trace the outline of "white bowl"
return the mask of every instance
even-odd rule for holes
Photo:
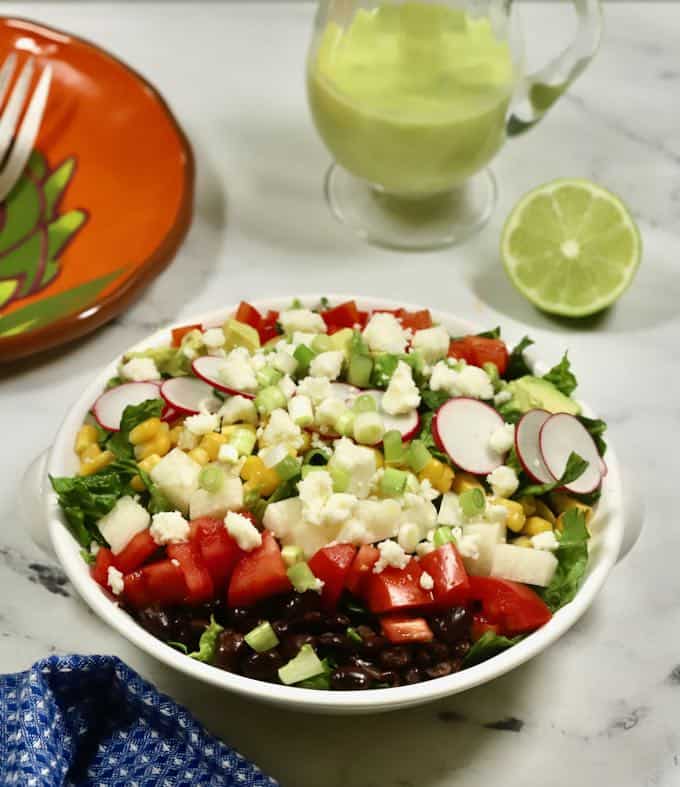
[[[69,579],[88,605],[105,621],[144,651],[168,665],[209,684],[261,701],[304,711],[340,714],[387,711],[420,704],[460,692],[490,681],[524,663],[563,636],[591,604],[620,555],[624,534],[623,498],[619,464],[612,450],[607,453],[608,470],[597,512],[592,523],[593,535],[587,574],[574,600],[556,613],[550,622],[510,649],[488,661],[455,674],[414,685],[366,691],[333,692],[308,690],[262,682],[230,673],[188,658],[149,634],[100,589],[92,579],[80,553],[80,548],[67,529],[55,495],[50,491],[44,494],[42,504],[52,545]],[[53,476],[67,476],[76,473],[78,462],[73,450],[74,437],[93,402],[109,378],[117,374],[117,358],[101,369],[70,410],[58,433],[46,463],[48,473]],[[475,332],[479,329],[448,314],[432,311],[433,318],[447,328],[452,336]],[[361,308],[423,308],[374,298],[338,295],[331,298],[331,304],[354,297]],[[221,324],[235,309],[231,307],[187,319],[178,324]],[[290,297],[258,300],[254,305],[262,310],[288,308]],[[134,349],[168,343],[170,328],[155,333]],[[300,297],[304,305],[311,306],[319,302],[319,295]],[[632,524],[638,529],[628,540],[631,546],[641,526],[641,520]]]

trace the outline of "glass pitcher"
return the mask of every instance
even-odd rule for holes
[[[322,0],[319,5],[307,65],[308,98],[316,128],[335,161],[326,175],[326,195],[334,214],[366,240],[387,247],[412,250],[444,247],[461,241],[480,229],[491,215],[496,199],[496,183],[487,165],[508,138],[532,127],[585,68],[598,49],[602,26],[600,0],[572,0],[580,21],[574,42],[558,57],[537,73],[525,74],[522,42],[514,0],[381,0]]]

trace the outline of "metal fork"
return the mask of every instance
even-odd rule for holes
[[[0,113],[0,201],[4,200],[20,177],[29,158],[39,131],[49,92],[53,68],[48,64],[43,70],[32,94],[29,93],[36,62],[32,56],[26,62],[21,70],[5,106]],[[12,52],[5,60],[0,70],[0,107],[2,107],[16,68],[17,60],[16,53]],[[27,98],[28,102],[19,128],[19,120]]]

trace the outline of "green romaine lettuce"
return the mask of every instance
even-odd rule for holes
[[[215,621],[214,616],[211,616],[210,623],[200,637],[198,651],[187,654],[194,659],[206,663],[212,663],[216,652],[219,635],[224,631],[223,627]]]
[[[533,373],[524,356],[524,351],[530,346],[534,344],[533,340],[526,336],[514,347],[510,354],[507,368],[503,379],[512,380],[526,375],[530,375]]]
[[[499,635],[492,631],[487,631],[474,643],[464,658],[463,663],[464,668],[472,666],[487,660],[495,656],[519,642],[524,637],[521,635],[511,638]]]
[[[575,508],[571,508],[562,517],[564,525],[556,554],[558,565],[554,576],[548,587],[537,590],[553,612],[570,602],[576,594],[586,570],[588,559],[588,544],[589,534],[586,526],[584,513]]]
[[[565,352],[560,362],[552,368],[542,378],[551,383],[562,393],[567,396],[571,395],[577,387],[577,380],[575,376],[572,372],[570,363],[567,353]]]

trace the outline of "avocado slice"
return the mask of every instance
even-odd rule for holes
[[[259,335],[256,329],[249,325],[233,319],[230,319],[225,322],[223,329],[225,336],[225,343],[224,347],[228,351],[237,347],[244,347],[253,352],[260,348],[260,340]]]
[[[580,406],[574,401],[562,393],[550,382],[542,378],[528,375],[509,382],[506,389],[512,393],[513,398],[508,404],[509,408],[523,413],[533,409],[543,409],[553,413],[566,413],[577,416],[580,412]]]

